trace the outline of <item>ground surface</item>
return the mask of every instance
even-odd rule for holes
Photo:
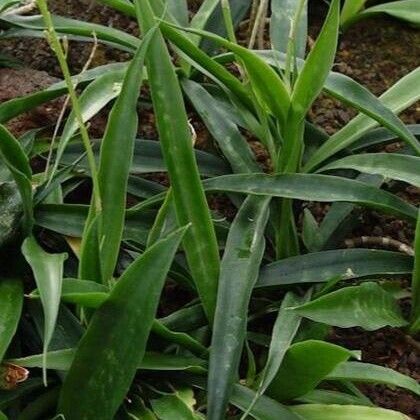
[[[400,78],[420,65],[420,32],[394,21],[377,19],[359,23],[342,36],[334,69],[352,77],[378,95],[382,93]],[[420,381],[420,357],[418,347],[409,343],[402,332],[391,329],[384,329],[372,334],[356,329],[335,329],[330,337],[331,341],[353,349],[361,349],[363,361],[389,366]],[[0,51],[18,59],[31,70],[12,71],[0,70],[0,102],[50,85],[60,73],[55,60],[44,41],[29,39],[13,40],[0,40]],[[72,0],[50,1],[51,8],[56,13],[98,23],[110,25],[136,34],[136,25],[132,20],[122,17],[103,6]],[[382,386],[365,386],[364,391],[377,405],[398,410],[415,418],[420,418],[420,401],[408,392],[386,388]],[[310,115],[312,121],[331,134],[346,123],[355,115],[354,111],[347,109],[334,99],[322,96],[313,108]],[[388,236],[408,243],[412,241],[412,231],[401,221],[366,212],[362,214],[364,224],[353,236],[364,234]],[[9,126],[18,135],[30,128],[51,124],[57,116],[58,105],[50,104],[18,119]],[[69,60],[74,73],[82,68],[90,53],[90,45],[71,42]],[[93,61],[93,66],[126,59],[127,55],[100,46]],[[140,133],[147,137],[154,137],[153,116],[147,112],[142,118]],[[317,34],[325,9],[321,6],[311,11],[311,35]],[[415,104],[401,116],[406,123],[420,123],[420,104]],[[418,190],[398,185],[402,196],[419,205],[420,195]],[[209,137],[201,123],[195,122],[200,142],[205,145]],[[103,128],[105,118],[98,117],[93,128],[99,134]],[[264,153],[260,153],[260,159],[264,160]],[[221,206],[221,211],[229,211]],[[319,213],[323,213],[323,208],[319,208]],[[32,70],[45,71],[39,73]]]

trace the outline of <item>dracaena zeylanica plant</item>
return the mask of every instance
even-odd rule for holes
[[[347,77],[331,72],[338,38],[339,2],[334,1],[313,49],[305,56],[306,32],[306,2],[272,1],[271,36],[274,50],[256,52],[237,45],[232,28],[244,2],[224,2],[217,18],[218,1],[205,1],[190,23],[184,2],[137,0],[134,4],[110,0],[105,3],[137,19],[143,36],[139,39],[111,28],[50,16],[44,2],[39,2],[42,17],[7,17],[4,21],[16,28],[7,34],[33,35],[46,26],[66,80],[46,90],[0,105],[2,123],[23,111],[69,91],[73,109],[64,123],[53,161],[44,175],[32,175],[27,155],[44,154],[51,146],[41,138],[19,141],[2,128],[2,157],[9,180],[18,187],[16,224],[23,213],[22,233],[25,238],[21,251],[37,285],[22,309],[26,316],[13,343],[23,341],[29,332],[37,338],[24,347],[24,358],[10,344],[21,316],[23,295],[20,271],[12,266],[12,276],[2,279],[1,293],[7,303],[0,313],[7,326],[0,349],[7,354],[3,370],[41,367],[49,386],[42,393],[36,373],[25,389],[0,399],[0,409],[13,410],[10,401],[23,398],[23,416],[37,408],[46,417],[55,413],[68,419],[157,418],[222,418],[248,415],[258,419],[376,418],[403,419],[404,415],[375,407],[352,383],[369,382],[390,384],[420,394],[416,381],[389,369],[356,361],[358,353],[323,341],[328,324],[345,328],[358,326],[370,331],[386,326],[408,327],[389,288],[374,281],[379,275],[413,275],[412,333],[418,329],[419,260],[397,252],[337,249],[355,206],[371,207],[416,223],[417,209],[381,188],[384,176],[419,186],[417,126],[407,127],[394,115],[420,98],[418,70],[403,78],[379,99]],[[94,30],[97,39],[133,53],[133,61],[92,69],[71,78],[57,37],[64,34],[86,40]],[[321,90],[360,110],[361,114],[330,138],[307,122],[306,113]],[[161,142],[136,139],[138,91],[146,76]],[[203,120],[218,147],[219,156],[195,150],[185,110],[185,97]],[[164,318],[156,318],[156,309],[166,275],[192,298]],[[232,224],[209,210],[204,192],[226,194],[238,209]],[[115,99],[102,141],[90,140],[83,123]],[[296,230],[300,212],[294,200],[333,202],[320,226],[306,210],[300,235]],[[264,174],[242,134],[244,128],[263,144],[272,163]],[[88,177],[92,179],[92,205],[68,204],[64,198]],[[67,263],[63,252],[51,254],[40,247],[40,228],[57,240],[61,234],[69,245]],[[408,144],[405,154],[363,153],[371,147],[398,138]],[[167,171],[172,185],[167,189],[142,177],[142,173]],[[141,200],[127,211],[124,203],[127,192]],[[226,24],[229,41],[201,28],[214,28],[217,33]],[[166,40],[178,56],[179,69],[174,68]],[[226,62],[237,64],[239,77],[226,70]],[[217,46],[228,52],[219,56],[207,55]],[[84,88],[78,99],[73,85]],[[371,280],[359,283],[350,280],[364,277]]]

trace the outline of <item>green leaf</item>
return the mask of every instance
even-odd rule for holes
[[[319,389],[315,389],[297,399],[298,401],[303,402],[310,404],[324,404],[355,405],[359,405],[374,406],[356,396],[348,394],[341,392]]]
[[[351,355],[350,351],[339,346],[326,342],[314,340],[309,340],[294,344],[289,348],[280,367],[267,392],[269,396],[277,400],[282,401],[289,400],[303,395],[312,390],[339,364],[347,360]]]
[[[143,78],[143,65],[147,50],[156,31],[152,29],[144,37],[125,74],[120,94],[111,111],[101,145],[98,178],[102,207],[100,215],[99,240],[100,244],[100,254],[102,281],[107,283],[112,277],[117,260],[124,227],[127,185],[130,167],[133,155],[134,145],[138,127],[137,102]],[[124,130],[120,129],[124,126]]]
[[[143,358],[148,338],[156,312],[162,288],[173,258],[186,229],[182,228],[154,245],[132,263],[114,287],[108,299],[95,313],[77,349],[74,361],[64,382],[60,398],[58,412],[62,414],[69,420],[112,418],[125,396],[135,375],[136,368]],[[138,282],[140,275],[142,281]]]
[[[411,318],[412,324],[410,330],[415,333],[420,330],[420,209],[419,211],[416,227],[415,236],[415,254],[414,267],[412,275],[412,281],[411,285],[412,289],[412,301]]]
[[[223,110],[220,109],[218,103],[201,85],[190,80],[186,79],[182,81],[182,86],[188,97],[201,117],[220,148],[223,154],[230,164],[234,173],[258,172],[261,170],[248,144],[240,132],[237,126],[230,119],[226,119]]]
[[[343,27],[346,27],[347,23],[353,19],[364,6],[367,0],[345,0],[343,8],[342,7],[340,22]]]
[[[82,93],[79,97],[79,103],[81,110],[83,121],[86,122],[95,115],[111,101],[120,94],[121,86],[125,73],[125,69],[119,69],[114,71],[110,71],[100,76],[91,83]],[[67,118],[67,119],[61,135],[55,160],[55,169],[57,168],[67,144],[78,129],[78,124],[73,110]]]
[[[19,420],[35,420],[41,418],[48,418],[51,413],[52,413],[56,406],[59,393],[59,387],[57,386],[50,389],[45,390],[44,392],[30,400],[30,401],[25,407],[19,414]]]
[[[361,137],[347,149],[353,153],[356,153],[362,150],[367,149],[372,146],[393,142],[397,141],[398,137],[392,132],[388,128],[380,127],[369,131]],[[419,137],[420,135],[420,124],[407,124],[406,127],[414,136]]]
[[[420,395],[420,386],[415,379],[400,373],[392,369],[367,363],[355,362],[347,362],[339,365],[328,375],[327,380],[341,380],[358,382],[369,383],[383,384],[400,387],[411,391],[417,395]]]
[[[305,405],[292,406],[292,410],[306,420],[355,420],[353,419],[362,420],[411,420],[408,416],[395,411],[385,409],[376,407],[369,407],[346,405],[305,404]]]
[[[146,370],[167,371],[189,371],[197,373],[202,373],[206,371],[206,362],[202,359],[194,357],[181,356],[170,354],[156,353],[146,352],[142,361],[138,366],[138,369]],[[52,351],[47,353],[47,369],[65,371],[69,370],[76,354],[76,349],[71,348],[67,349]],[[21,358],[8,360],[8,362],[27,368],[38,368],[42,367],[43,361],[43,356],[38,354]]]
[[[214,320],[210,356],[210,362],[208,382],[208,411],[207,415],[209,419],[218,419],[224,417],[233,384],[237,378],[239,364],[246,332],[248,307],[252,291],[258,276],[259,268],[264,253],[265,245],[264,231],[267,224],[270,198],[248,197],[241,207],[230,228],[221,265],[216,311]]]
[[[233,52],[238,57],[245,67],[249,78],[250,83],[256,95],[262,106],[274,115],[280,122],[285,123],[290,103],[290,97],[285,85],[279,75],[261,58],[256,54],[246,48],[233,43],[217,35],[204,31],[182,28],[178,28],[192,33],[202,35]]]
[[[416,219],[417,211],[415,207],[406,203],[396,196],[367,184],[354,180],[325,175],[297,174],[270,175],[264,174],[240,174],[217,177],[204,181],[204,186],[207,191],[237,192],[255,195],[265,195],[311,201],[330,202],[352,202],[373,208],[411,220]]]
[[[44,361],[54,332],[59,308],[63,273],[63,265],[68,254],[52,254],[45,252],[38,243],[35,238],[31,236],[26,239],[22,245],[22,253],[32,269],[36,284],[40,294],[44,315],[43,348]],[[46,367],[44,363],[44,381],[46,384]]]
[[[22,213],[22,199],[15,182],[0,182],[0,247],[2,247],[13,241],[17,236],[21,227]]]
[[[21,97],[15,98],[0,104],[0,123],[4,123],[16,116],[17,116],[24,112],[34,108],[39,105],[67,93],[67,88],[65,82],[62,81],[54,84],[43,90]],[[74,84],[78,84],[79,86],[96,78],[105,73],[123,69],[127,67],[127,63],[114,63],[101,66],[88,70],[81,74],[73,76],[72,80]]]
[[[309,251],[314,252],[338,247],[344,240],[347,234],[351,231],[357,223],[357,214],[352,213],[356,206],[350,203],[336,202],[331,205],[327,213],[318,227],[314,225],[314,220],[310,221],[311,216],[306,216],[310,213],[307,209],[305,212],[303,238]],[[379,188],[383,184],[384,178],[380,176],[360,173],[355,179]],[[312,240],[308,239],[309,229],[312,229]],[[309,225],[312,223],[311,228]]]
[[[363,249],[348,249],[346,250],[335,250],[319,252],[293,257],[278,261],[267,265],[261,270],[259,280],[256,287],[274,286],[300,283],[325,282],[336,276],[342,276],[344,280],[369,276],[407,274],[412,272],[413,260],[410,256],[400,253],[387,251]]]
[[[36,224],[43,227],[67,236],[78,237],[82,237],[84,224],[87,217],[89,208],[85,205],[69,204],[45,204],[37,207],[35,213]],[[141,243],[145,243],[146,238],[154,220],[155,212],[147,210],[127,215],[124,227],[123,238],[128,239],[132,238]]]
[[[160,420],[170,420],[174,419],[185,420],[194,420],[203,419],[202,415],[195,414],[193,407],[196,402],[194,398],[193,390],[187,388],[176,390],[174,394],[165,395],[158,399],[150,401],[154,412]]]
[[[308,295],[302,299],[291,292],[288,292],[283,300],[274,325],[266,363],[260,376],[257,394],[262,395],[274,379],[297,332],[301,322],[301,317],[289,310],[289,308],[307,300],[310,296]]]
[[[359,115],[353,119],[344,127],[332,136],[314,153],[306,164],[304,170],[310,171],[330,157],[357,141],[361,136],[377,125],[377,121],[383,125],[413,146],[418,153],[419,148],[417,140],[394,114],[403,110],[420,99],[420,69],[417,68],[396,83],[377,100],[371,93],[361,86],[356,90],[353,81],[346,76],[335,73],[328,79],[326,84],[327,92],[334,93],[335,98],[351,101],[354,105],[358,104],[359,108],[368,115]],[[339,83],[340,89],[335,89]]]
[[[298,2],[294,0],[272,0],[271,5],[270,38],[273,48],[278,51],[286,52],[290,36],[292,23],[296,13]],[[305,54],[307,39],[307,7],[306,5],[301,15],[299,22],[294,22],[297,27],[296,34],[296,38],[294,41],[294,46],[297,57],[304,58]]]
[[[0,281],[0,300],[2,303],[0,306],[0,362],[2,361],[7,350],[17,329],[21,314],[23,301],[23,290],[22,281],[15,279],[8,279],[2,278]]]
[[[164,172],[168,170],[162,155],[161,146],[159,142],[152,140],[136,139],[134,146],[134,154],[130,169],[130,173],[134,175],[156,172]],[[195,158],[197,161],[200,173],[204,176],[216,176],[231,173],[231,171],[228,164],[220,158],[212,154],[200,150],[194,149]],[[78,159],[84,152],[82,144],[78,143],[76,144],[70,144],[67,148],[63,156],[62,163],[70,165]],[[78,162],[78,168],[88,169],[87,159],[83,159]],[[99,141],[93,141],[95,156],[98,156]]]
[[[193,151],[192,138],[189,127],[181,90],[171,61],[171,57],[160,32],[158,30],[148,50],[147,67],[149,80],[162,150],[168,169],[178,222],[181,226],[190,223],[191,227],[185,237],[183,245],[189,266],[196,285],[197,290],[209,319],[213,318],[215,308],[219,267],[219,257],[217,241],[210,213],[202,186]],[[149,0],[136,0],[135,5],[140,27],[145,32],[155,25],[155,19]]]
[[[316,41],[313,48],[306,59],[304,64],[297,78],[293,91],[291,102],[291,107],[302,119],[314,101],[321,91],[323,87],[334,61],[338,40],[339,18],[340,4],[339,0],[334,0],[331,4],[329,12],[321,32]]]
[[[23,149],[17,140],[4,126],[0,124],[0,156],[3,161],[10,171],[15,181],[22,199],[24,214],[24,222],[23,226],[25,235],[29,235],[33,224],[32,201],[32,184],[31,186],[32,171],[30,167],[28,158]]]
[[[366,18],[375,17],[376,15],[385,14],[395,18],[404,20],[413,25],[417,27],[420,26],[420,6],[418,0],[400,0],[370,7],[355,16],[348,24],[351,24],[358,20]]]
[[[289,408],[270,398],[265,396],[261,396],[250,411],[250,413],[256,420],[302,420],[302,417],[289,410]],[[234,387],[230,402],[245,412],[256,398],[256,392],[242,385],[236,384]]]
[[[370,153],[366,154],[348,156],[334,161],[317,171],[318,172],[324,172],[336,169],[351,169],[370,174],[378,174],[390,179],[394,179],[406,182],[416,186],[420,186],[420,174],[418,169],[420,166],[420,157],[389,153]]]
[[[92,38],[94,32],[99,41],[109,42],[121,48],[131,51],[137,49],[139,42],[137,38],[125,32],[106,26],[60,16],[52,16],[54,27],[58,34],[64,34],[88,37]],[[0,16],[0,21],[19,28],[34,30],[42,32],[46,28],[41,15],[25,16],[14,14]]]
[[[371,282],[367,282],[357,286],[346,287],[322,296],[319,298],[292,309],[297,313],[314,321],[343,328],[348,328],[358,326],[370,331],[376,330],[386,326],[401,327],[408,324],[402,316],[397,302],[393,296],[380,287],[377,283]]]
[[[179,30],[164,22],[161,22],[159,27],[161,30],[163,35],[180,50],[184,53],[183,58],[186,60],[192,61],[194,65],[198,66],[200,70],[223,86],[225,86],[235,94],[247,108],[253,109],[253,105],[248,91],[235,76],[230,73],[225,67],[210,57],[203,51],[199,48],[187,37]]]

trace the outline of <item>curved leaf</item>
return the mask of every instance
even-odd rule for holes
[[[400,387],[411,391],[417,395],[420,395],[420,386],[415,379],[400,373],[392,369],[367,363],[355,362],[348,362],[338,365],[328,376],[328,380],[342,380],[359,382],[383,384]]]
[[[95,312],[88,329],[78,346],[74,361],[64,382],[60,397],[58,412],[62,414],[69,420],[107,418],[111,419],[124,399],[135,374],[136,368],[143,358],[148,338],[166,276],[175,253],[185,232],[183,228],[155,244],[131,264],[115,286],[106,302]],[[119,310],[122,304],[125,310]],[[140,275],[142,282],[138,281]]]
[[[0,306],[0,363],[3,359],[5,354],[16,331],[20,318],[23,302],[23,286],[21,281],[16,279],[6,279],[2,278],[0,281],[0,301],[2,302]]]
[[[407,255],[395,252],[364,249],[349,249],[347,250],[336,250],[313,253],[289,258],[266,265],[261,271],[257,287],[274,286],[299,283],[325,282],[336,276],[341,276],[345,279],[357,278],[366,276],[385,275],[407,274],[412,272],[413,262],[413,258]]]
[[[298,2],[294,0],[272,0],[271,4],[270,39],[274,49],[282,52],[286,52],[293,20],[295,16]],[[294,23],[297,27],[295,43],[294,49],[297,57],[303,58],[305,55],[307,40],[307,4],[300,18],[299,22]]]
[[[401,19],[406,21],[416,26],[416,27],[420,26],[420,6],[418,0],[401,0],[399,1],[390,2],[383,4],[375,5],[364,10],[360,13],[355,16],[349,23],[350,24],[361,19],[373,17],[379,14],[386,14],[395,18]]]
[[[357,286],[346,287],[322,296],[312,301],[296,307],[292,309],[299,315],[310,319],[314,321],[343,328],[360,327],[369,331],[377,330],[386,326],[399,327],[407,325],[407,321],[402,316],[401,311],[396,300],[392,296],[376,283],[372,282],[367,282]]]
[[[331,156],[349,146],[357,140],[364,134],[377,125],[377,122],[373,118],[395,133],[410,144],[415,146],[415,151],[419,149],[418,142],[412,134],[408,132],[404,125],[393,113],[397,113],[406,108],[420,99],[420,68],[417,68],[396,83],[377,100],[369,91],[359,85],[359,89],[355,91],[354,83],[346,76],[335,73],[332,78],[328,90],[331,94],[334,90],[334,96],[340,99],[354,98],[359,105],[363,97],[363,105],[368,105],[362,111],[368,115],[358,115],[353,119],[344,127],[328,139],[311,157],[304,167],[305,171],[310,171]],[[341,91],[335,92],[335,86],[338,82],[343,84]],[[326,79],[328,84],[330,79]]]
[[[270,175],[264,174],[251,174],[249,175],[228,175],[205,180],[203,184],[208,191],[236,192],[255,195],[265,195],[311,201],[330,202],[351,202],[378,209],[408,219],[415,220],[417,216],[417,211],[415,207],[406,203],[396,196],[367,184],[354,180],[325,175],[297,174]]]
[[[348,350],[342,347],[326,342],[314,340],[309,340],[294,344],[289,348],[280,367],[267,392],[270,397],[280,401],[289,400],[303,395],[312,390],[340,363],[344,362],[353,354]]]
[[[395,411],[376,407],[368,407],[347,405],[305,404],[306,405],[293,406],[292,408],[293,412],[301,416],[306,420],[355,420],[353,419],[362,420],[411,420],[408,416]]]
[[[125,73],[125,69],[118,69],[118,70],[108,72],[100,76],[91,83],[82,93],[79,97],[79,103],[81,110],[84,123],[95,115],[111,101],[120,94],[121,89],[120,85],[123,80]],[[61,159],[61,157],[68,143],[78,128],[78,124],[73,110],[67,118],[66,123],[63,129],[58,146],[57,153],[55,160],[55,167],[56,169]]]
[[[220,148],[223,154],[229,162],[234,172],[237,173],[258,172],[261,170],[249,146],[236,125],[230,119],[226,119],[223,111],[213,97],[201,85],[190,80],[182,80],[182,86],[188,97],[201,117]]]
[[[0,124],[0,156],[3,161],[10,171],[15,181],[22,199],[24,214],[24,231],[26,235],[30,234],[33,223],[32,198],[32,187],[31,183],[32,175],[32,171],[29,164],[29,160],[20,144],[17,140],[4,126]]]
[[[139,42],[137,38],[125,32],[106,26],[60,16],[52,16],[52,20],[56,31],[60,34],[67,34],[81,36],[93,37],[93,33],[101,40],[109,42],[133,50],[137,49]],[[45,25],[41,15],[25,16],[14,14],[0,16],[0,21],[16,27],[21,28],[40,31],[44,31]]]
[[[118,258],[120,243],[123,235],[126,201],[126,193],[130,167],[134,151],[134,145],[138,126],[137,103],[143,78],[143,66],[146,53],[155,33],[154,28],[144,36],[144,37],[125,74],[120,93],[110,113],[101,145],[98,172],[98,182],[101,200],[100,225],[99,232],[101,271],[102,281],[106,283],[111,280]]]
[[[324,172],[335,169],[352,169],[360,172],[372,174],[378,174],[391,179],[395,179],[409,183],[416,186],[420,187],[420,157],[411,156],[391,153],[370,153],[366,154],[348,156],[334,161],[318,170],[317,172]]]
[[[219,419],[223,417],[227,407],[232,387],[237,377],[239,364],[246,332],[247,316],[249,302],[253,288],[258,276],[259,266],[262,259],[265,247],[264,231],[267,223],[270,198],[252,197],[247,198],[241,207],[230,229],[221,263],[221,267],[210,355],[210,362],[208,382],[208,411],[207,415],[209,419]]]
[[[314,101],[321,91],[328,76],[334,61],[338,40],[340,1],[334,0],[331,5],[323,27],[313,47],[307,57],[302,68],[299,73],[296,80],[291,100],[291,107],[302,119]]]
[[[65,82],[62,81],[54,84],[43,90],[21,97],[15,98],[0,104],[0,123],[4,123],[12,118],[41,104],[58,97],[66,93],[67,89]],[[73,76],[72,80],[74,84],[80,85],[86,82],[93,80],[109,71],[123,70],[127,67],[127,63],[113,63],[94,68],[86,71],[81,74]]]
[[[150,45],[147,58],[147,68],[152,97],[162,149],[170,178],[177,219],[180,225],[190,224],[191,226],[183,244],[187,259],[197,290],[209,319],[213,318],[215,307],[220,261],[217,240],[209,209],[206,201],[193,151],[192,139],[182,94],[171,59],[171,58],[159,29]],[[150,0],[136,0],[135,4],[138,21],[143,33],[155,25],[155,19]]]
[[[22,246],[22,253],[32,269],[40,295],[44,314],[43,350],[44,360],[54,332],[59,308],[63,273],[63,265],[68,254],[51,254],[44,251],[34,237],[28,237],[24,242]],[[44,363],[44,382],[46,382],[46,367]]]

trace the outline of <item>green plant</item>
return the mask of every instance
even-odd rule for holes
[[[159,418],[219,419],[238,416],[262,419],[404,419],[403,414],[375,407],[352,383],[369,382],[401,387],[419,395],[420,387],[413,379],[387,368],[355,361],[361,354],[324,341],[330,326],[361,327],[371,331],[387,326],[418,329],[418,259],[401,253],[368,249],[339,249],[359,206],[376,209],[418,224],[418,209],[386,190],[385,177],[419,186],[419,126],[405,126],[396,115],[420,98],[420,70],[412,71],[378,99],[350,78],[331,71],[338,39],[339,1],[333,0],[326,22],[310,54],[303,60],[302,46],[306,40],[306,1],[284,9],[295,30],[276,32],[275,51],[253,51],[236,44],[233,31],[244,3],[236,0],[218,11],[218,1],[205,1],[188,26],[186,2],[138,0],[131,4],[117,0],[103,2],[139,20],[141,40],[112,28],[49,15],[43,0],[39,2],[44,17],[0,16],[1,21],[13,27],[5,36],[41,36],[45,26],[67,79],[47,89],[0,105],[1,124],[19,114],[69,91],[74,102],[56,149],[54,166],[45,174],[33,174],[28,159],[48,153],[51,145],[33,132],[19,141],[2,127],[0,149],[4,193],[9,195],[1,210],[11,216],[2,254],[13,251],[16,257],[0,280],[0,294],[9,304],[0,307],[0,317],[6,327],[0,339],[0,349],[5,368],[15,365],[30,368],[34,376],[13,391],[0,392],[0,410],[26,418],[64,415],[66,419]],[[90,40],[93,32],[98,40],[133,54],[132,61],[93,69],[71,78],[61,51],[58,36]],[[321,90],[362,112],[336,134],[330,137],[307,121],[306,115]],[[146,95],[141,102],[153,106],[160,142],[137,138],[137,106],[143,78],[151,92],[151,102]],[[397,300],[381,276],[413,274],[413,309],[410,323],[402,316]],[[216,154],[196,150],[183,101],[187,99],[214,139]],[[84,123],[115,99],[102,140],[89,139]],[[208,207],[205,194],[224,194],[236,209],[232,222]],[[91,204],[70,204],[66,197],[83,183],[93,183]],[[242,131],[260,141],[271,163],[264,173]],[[405,154],[370,153],[370,146],[397,140],[405,141]],[[320,225],[301,201],[333,203]],[[144,173],[167,171],[171,185],[168,189],[143,177]],[[177,301],[165,285],[167,276],[186,297],[186,304]],[[36,284],[25,284],[28,299],[23,303],[23,279],[32,273]],[[176,69],[165,41],[169,42],[180,59]],[[44,389],[36,368],[42,368],[49,387]],[[137,203],[126,209],[126,194],[136,198]],[[226,69],[227,62],[239,68],[238,77]],[[228,52],[212,56],[217,46]],[[285,8],[285,2],[272,2],[274,7]],[[226,25],[229,41],[220,36]],[[75,83],[83,90],[77,98]],[[229,403],[237,409],[228,412]]]
[[[346,0],[341,13],[341,25],[343,29],[347,29],[352,24],[360,20],[383,14],[399,19],[403,20],[416,27],[420,26],[420,6],[418,1],[414,0],[402,0],[384,3],[364,8],[367,0]]]

